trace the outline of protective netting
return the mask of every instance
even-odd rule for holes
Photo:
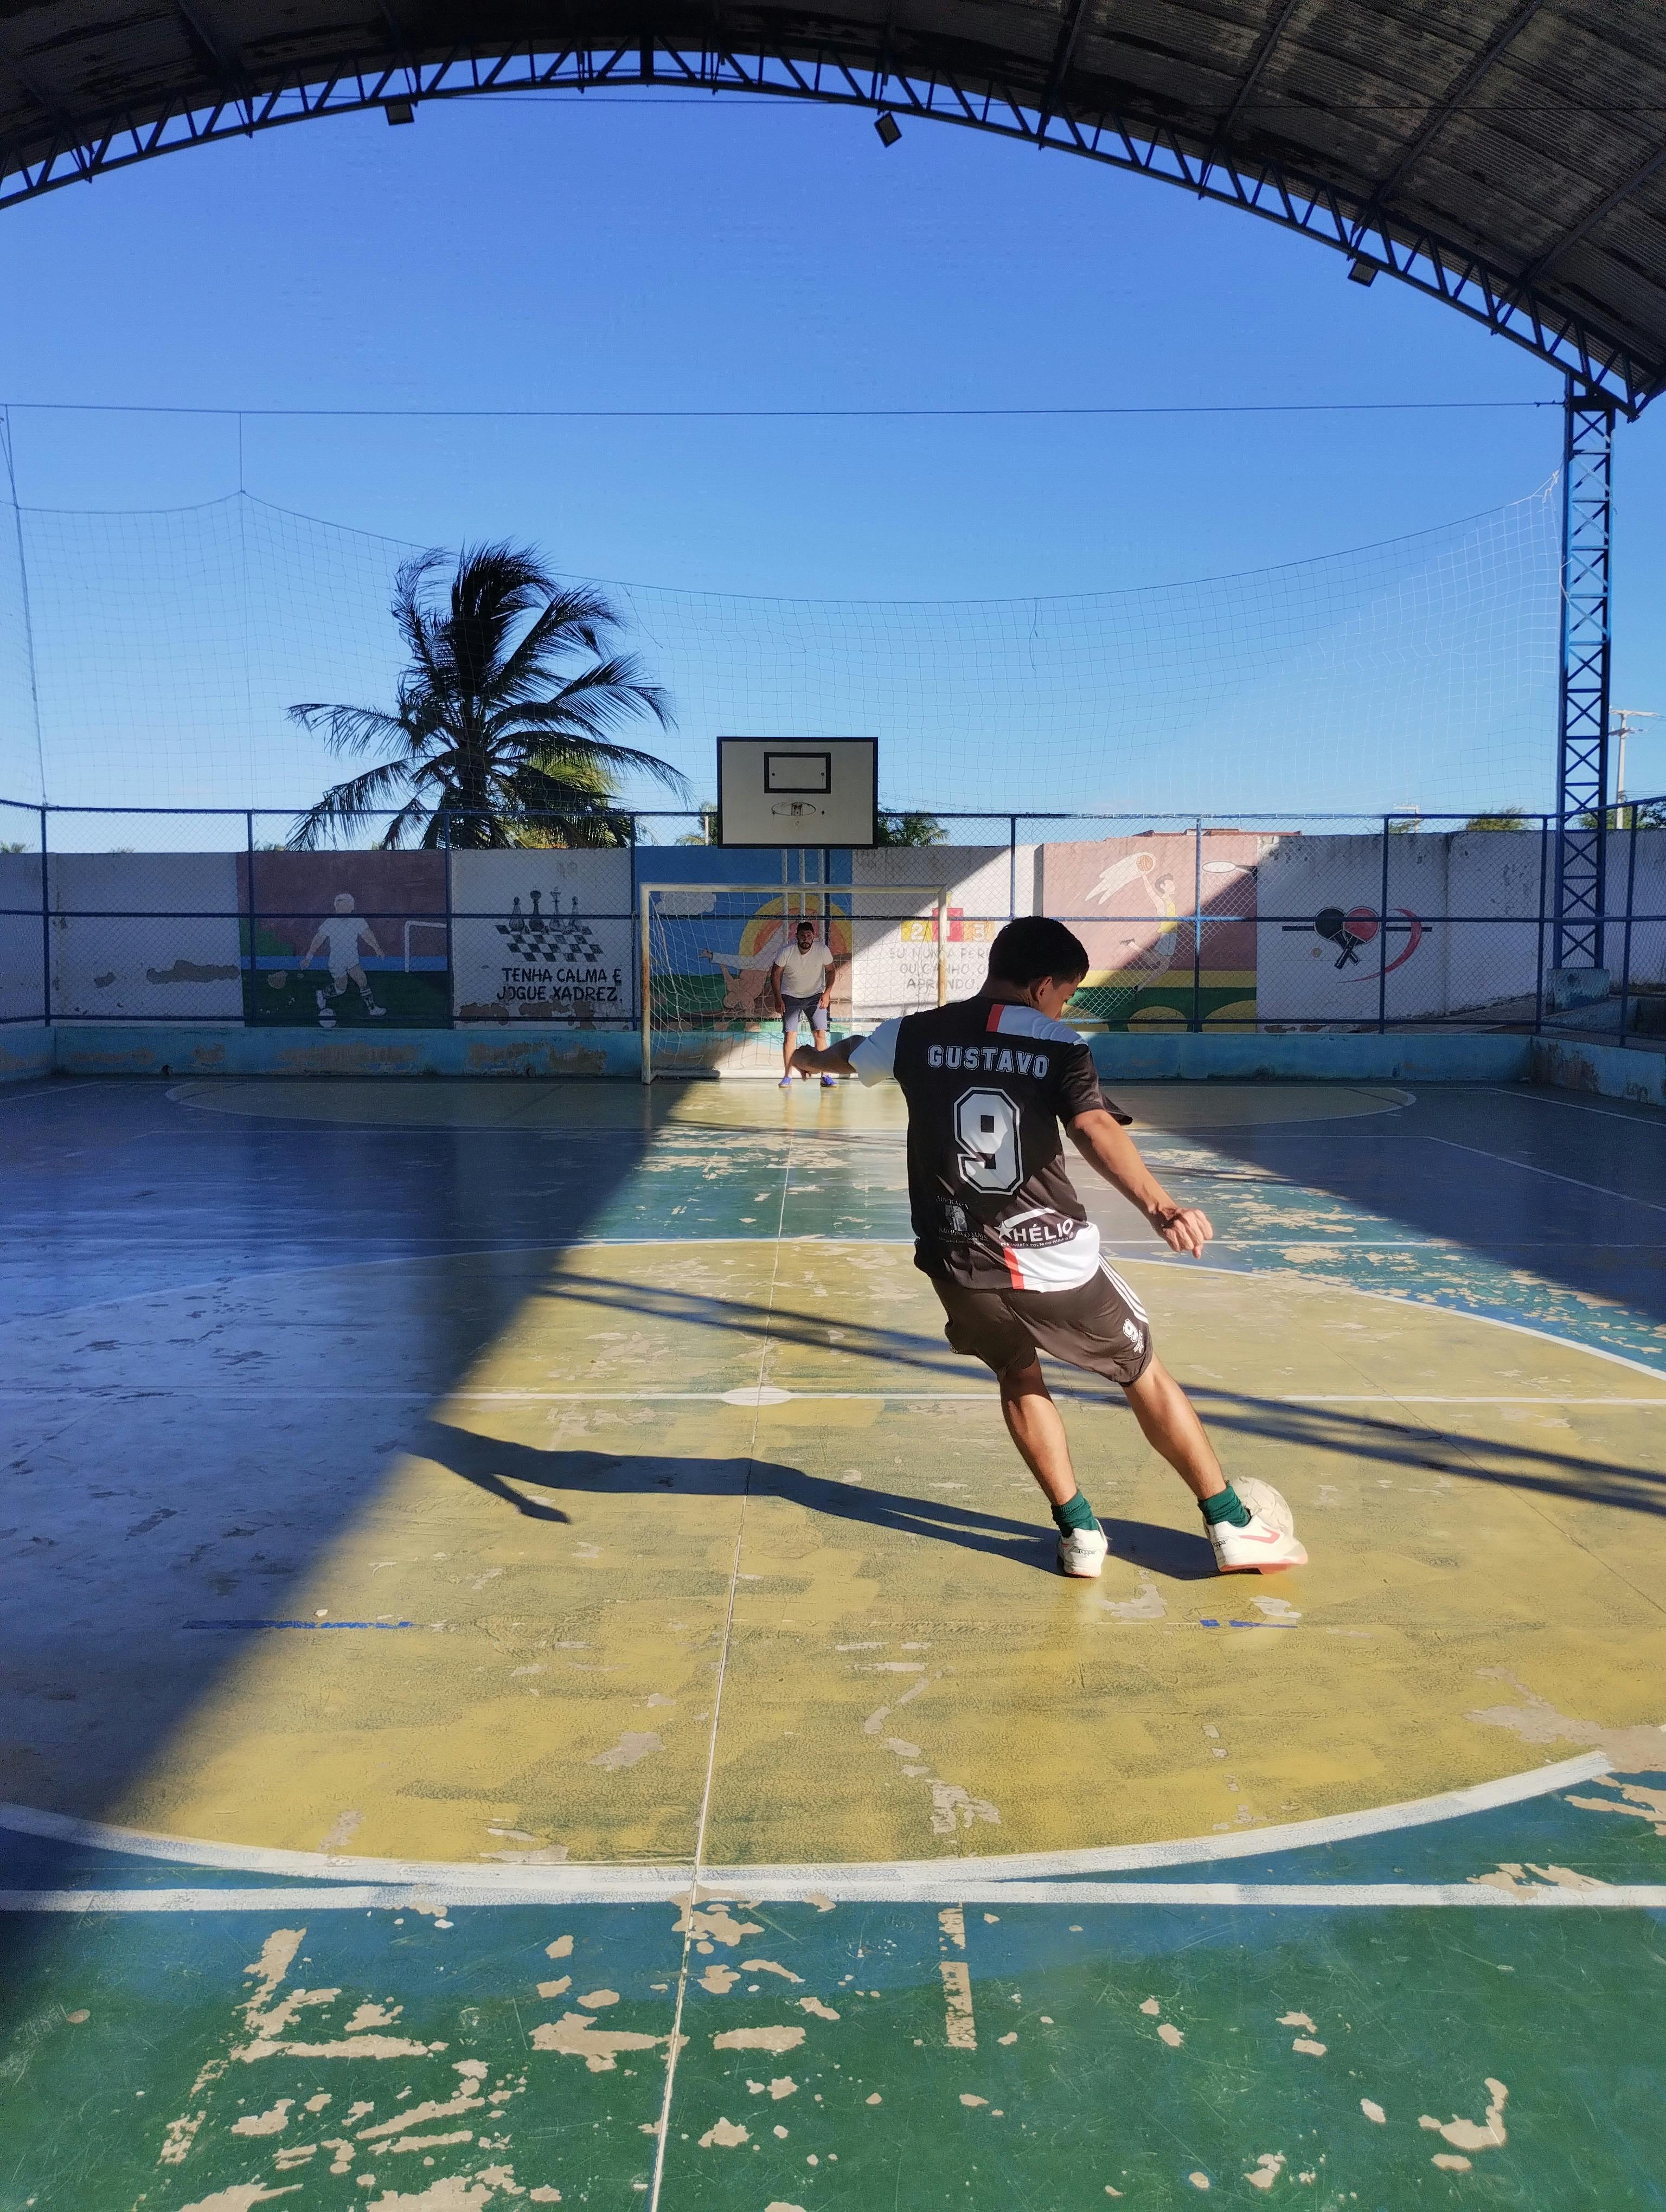
[[[613,584],[629,645],[674,697],[677,730],[643,740],[685,772],[696,798],[710,799],[718,733],[877,735],[883,804],[898,809],[1036,813],[1054,810],[1463,810],[1549,804],[1554,757],[1560,506],[1552,485],[1497,510],[1410,537],[1256,572],[1133,590],[1020,599],[896,602],[775,599]],[[241,492],[204,504],[161,511],[0,510],[0,795],[68,805],[265,808],[261,838],[281,839],[288,815],[350,770],[285,717],[295,701],[391,703],[402,656],[386,607],[394,567],[414,548],[389,538],[306,517]],[[626,800],[664,807],[664,794],[638,785]],[[109,824],[94,842],[143,844]],[[241,839],[231,824],[197,844]]]

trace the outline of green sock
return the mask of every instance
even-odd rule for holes
[[[1229,1482],[1220,1492],[1198,1502],[1207,1525],[1212,1527],[1224,1522],[1242,1528],[1253,1517]]]
[[[1052,1506],[1052,1516],[1060,1532],[1097,1530],[1099,1525],[1083,1494],[1078,1490],[1068,1501]]]

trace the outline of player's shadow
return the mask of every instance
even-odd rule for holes
[[[429,1423],[424,1455],[530,1519],[568,1525],[572,1516],[555,1498],[641,1497],[646,1502],[672,1497],[779,1497],[830,1519],[954,1546],[1053,1574],[1056,1537],[1037,1499],[1037,1517],[1019,1521],[968,1505],[814,1475],[782,1462],[745,1457],[624,1456],[586,1450],[545,1449],[479,1436],[441,1422]],[[1171,1580],[1192,1580],[1213,1576],[1213,1559],[1207,1539],[1151,1523],[1106,1518],[1101,1522],[1114,1555]]]

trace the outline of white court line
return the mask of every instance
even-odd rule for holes
[[[1666,1406],[1666,1397],[1612,1397],[1590,1398],[1550,1395],[1506,1396],[1414,1395],[1387,1389],[1370,1394],[1294,1394],[1274,1402],[1297,1405],[1389,1403],[1401,1405],[1466,1405],[1617,1407]]]
[[[1432,1236],[1406,1240],[1383,1240],[1356,1237],[1345,1232],[1334,1232],[1327,1238],[1311,1231],[1278,1238],[1252,1239],[1218,1236],[1210,1240],[1212,1247],[1225,1250],[1292,1250],[1308,1254],[1346,1254],[1362,1249],[1430,1251],[1449,1256],[1473,1249],[1555,1253],[1570,1248],[1569,1243],[1539,1237],[1449,1238]],[[1658,1238],[1629,1240],[1580,1238],[1574,1248],[1584,1252],[1658,1249]],[[1164,1257],[1149,1250],[1150,1240],[1102,1235],[1101,1247],[1154,1260]],[[1183,1262],[1190,1255],[1171,1252],[1168,1259]]]
[[[993,1384],[988,1389],[791,1389],[758,1402],[717,1389],[448,1389],[437,1396],[426,1389],[309,1389],[307,1401],[371,1401],[375,1405],[635,1405],[642,1401],[670,1401],[677,1405],[732,1405],[748,1414],[796,1397],[820,1402],[827,1398],[853,1398],[885,1406],[898,1398],[924,1398],[933,1405],[951,1398],[996,1398]],[[217,1406],[235,1401],[295,1402],[295,1391],[271,1389],[223,1389],[214,1382],[167,1382],[125,1385],[114,1382],[100,1391],[95,1386],[81,1395],[85,1406],[140,1398],[211,1398]],[[17,1382],[9,1389],[0,1389],[0,1401],[64,1398],[64,1387]]]
[[[1532,1164],[1450,1139],[1426,1135],[1423,1140],[1456,1149],[1504,1164],[1627,1204],[1666,1213],[1666,1206],[1536,1166]]]
[[[765,1377],[772,1342],[781,1261],[781,1240],[793,1169],[793,1144],[789,1137],[782,1170],[775,1235],[763,1337],[758,1353],[757,1380],[751,1390],[724,1394],[724,1403],[736,1403],[751,1398],[753,1416],[747,1449],[747,1466],[736,1523],[721,1641],[711,1698],[708,1758],[695,1831],[694,1852],[696,1875],[703,1861],[715,1775],[724,1695],[733,1647],[741,1559],[747,1532],[747,1510],[758,1442],[758,1416],[766,1396]],[[680,1959],[646,2212],[660,2212],[673,2106],[678,2058],[685,2039],[680,2031],[695,1956],[692,1912],[687,1916]]]
[[[654,1895],[685,1893],[696,1878],[702,1889],[742,1896],[764,1893],[761,1883],[790,1895],[856,1881],[864,1895],[906,1897],[976,1880],[994,1882],[1189,1864],[1286,1852],[1437,1823],[1542,1796],[1610,1772],[1612,1765],[1600,1752],[1589,1753],[1431,1797],[1309,1820],[1163,1843],[1029,1854],[846,1864],[803,1863],[750,1867],[617,1867],[578,1863],[538,1869],[477,1863],[394,1860],[202,1841],[125,1828],[15,1804],[0,1804],[0,1829],[189,1866],[338,1881],[353,1879],[478,1897],[508,1891],[556,1903],[574,1896],[627,1899],[649,1887]]]
[[[1611,1119],[1659,1132],[1661,1125],[1657,1122],[1651,1123],[1635,1115],[1621,1114],[1612,1109],[1598,1108],[1553,1095],[1546,1091],[1524,1087],[1520,1090],[1507,1090],[1500,1086],[1485,1086],[1494,1095],[1520,1098]],[[1647,1109],[1649,1102],[1638,1102]]]
[[[1484,1882],[1454,1884],[1020,1883],[962,1882],[942,1879],[906,1894],[850,1879],[819,1892],[836,1903],[1027,1905],[1076,1909],[1086,1906],[1339,1910],[1473,1908],[1666,1911],[1666,1885],[1618,1885],[1587,1890],[1549,1886],[1505,1890]],[[548,1897],[535,1892],[470,1895],[448,1886],[423,1889],[341,1885],[331,1888],[234,1889],[222,1887],[115,1890],[0,1890],[0,1913],[169,1914],[238,1911],[311,1917],[319,1911],[433,1911],[548,1905]],[[611,1892],[569,1891],[561,1901],[568,1905],[684,1903],[691,1893],[662,1880],[627,1900]],[[749,1904],[805,1902],[805,1890],[755,1882],[744,1892]],[[696,1893],[702,1899],[715,1896],[703,1883]]]
[[[14,1090],[10,1084],[0,1087],[0,1103],[28,1103],[33,1099],[55,1097],[67,1091],[86,1087],[100,1087],[125,1079],[82,1079],[63,1082],[49,1077],[45,1079],[24,1078],[20,1082],[42,1081],[45,1087],[39,1091]]]
[[[737,1411],[767,1411],[786,1403],[864,1402],[997,1402],[999,1393],[992,1387],[979,1390],[806,1391],[774,1385],[781,1395],[757,1402],[726,1393],[658,1391],[453,1391],[434,1401],[437,1404],[686,1402],[728,1405]],[[1666,1396],[1579,1396],[1541,1393],[1526,1395],[1414,1395],[1385,1388],[1368,1394],[1296,1393],[1271,1397],[1259,1402],[1292,1406],[1364,1404],[1666,1407]],[[82,1407],[185,1395],[210,1395],[216,1402],[292,1401],[294,1392],[260,1389],[229,1390],[210,1384],[94,1389],[82,1395]],[[432,1395],[427,1392],[307,1391],[309,1401],[429,1403]],[[64,1395],[61,1387],[17,1386],[0,1390],[0,1401],[57,1401]],[[1095,1397],[1090,1385],[1075,1387],[1064,1381],[1054,1386],[1054,1395]]]

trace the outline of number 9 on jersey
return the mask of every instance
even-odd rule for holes
[[[1011,1098],[1000,1090],[974,1089],[961,1094],[954,1108],[956,1137],[962,1156],[962,1173],[965,1181],[978,1190],[1000,1194],[1014,1191],[1023,1179],[1018,1109]]]

